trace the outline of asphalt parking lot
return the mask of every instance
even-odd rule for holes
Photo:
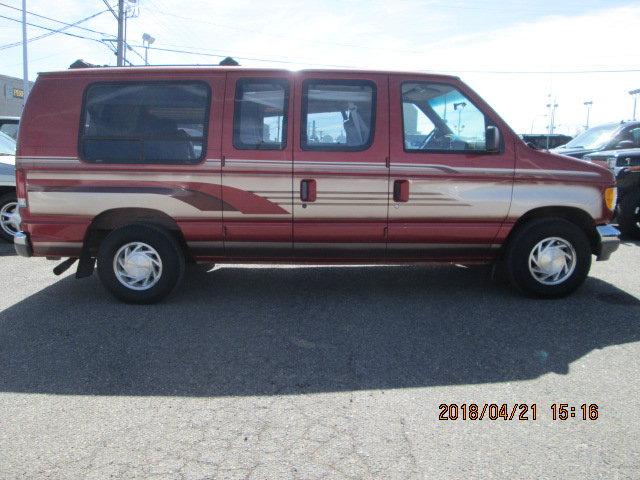
[[[9,245],[1,245],[0,350],[0,478],[151,478],[166,479],[229,478],[271,479],[288,478],[639,478],[640,466],[640,243],[625,242],[609,262],[594,263],[590,277],[580,292],[564,300],[538,301],[520,297],[509,286],[491,281],[485,267],[464,268],[452,266],[402,267],[247,268],[230,266],[207,272],[190,271],[181,290],[165,303],[151,307],[118,304],[108,296],[95,277],[78,281],[68,274],[59,279],[52,274],[53,261],[15,258]],[[439,404],[537,404],[537,420],[439,420]],[[551,405],[558,402],[577,407],[576,418],[552,421]],[[582,403],[598,405],[598,420],[581,420]]]

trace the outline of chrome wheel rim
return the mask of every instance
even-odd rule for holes
[[[138,291],[146,290],[154,286],[159,280],[162,274],[162,261],[157,251],[149,245],[141,242],[132,242],[124,245],[116,252],[113,262],[113,267],[116,277],[121,284],[130,289]]]
[[[536,281],[544,285],[556,285],[561,283],[571,276],[575,269],[577,261],[577,257],[574,247],[567,241],[558,237],[549,237],[537,243],[533,248],[529,256],[528,264],[530,273]]]
[[[0,210],[0,225],[5,233],[11,236],[15,236],[20,229],[20,218],[19,214],[17,210],[17,202],[11,202],[4,204]]]

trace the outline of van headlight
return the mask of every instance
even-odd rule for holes
[[[612,169],[616,166],[617,160],[617,158],[615,157],[608,157],[607,160],[607,164],[610,169]]]
[[[605,189],[604,196],[605,203],[607,207],[612,212],[615,208],[617,200],[617,188],[615,187],[610,187]]]

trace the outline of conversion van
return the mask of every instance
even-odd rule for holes
[[[58,274],[78,260],[76,277],[91,276],[96,264],[99,278],[116,297],[126,302],[147,303],[159,301],[176,288],[188,263],[343,263],[504,262],[511,282],[526,295],[548,297],[567,295],[584,282],[594,256],[605,261],[618,246],[618,231],[608,224],[617,199],[612,173],[591,163],[529,148],[486,103],[457,77],[411,73],[350,71],[290,71],[235,68],[83,68],[39,75],[22,116],[16,164],[17,190],[21,230],[14,243],[21,256],[69,257],[54,269]]]

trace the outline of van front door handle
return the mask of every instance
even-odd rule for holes
[[[301,180],[300,187],[300,198],[302,202],[315,202],[317,197],[316,180],[310,179]]]
[[[395,180],[393,188],[393,200],[396,202],[408,202],[409,198],[409,180]]]

